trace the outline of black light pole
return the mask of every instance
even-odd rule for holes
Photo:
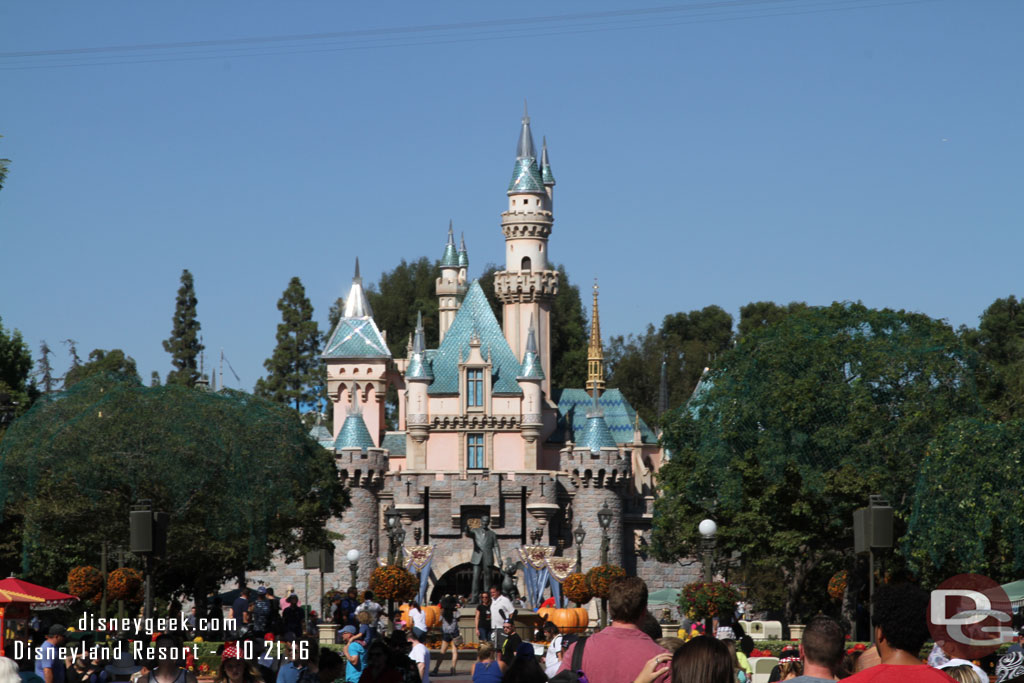
[[[601,565],[608,565],[609,536],[608,533],[612,519],[612,512],[606,502],[597,513],[599,524],[602,530],[601,547]],[[603,628],[608,625],[607,615],[607,598],[602,596],[600,605],[601,609],[601,624]]]
[[[583,572],[582,556],[582,547],[586,536],[586,532],[582,525],[581,519],[573,532],[574,540],[576,546],[577,558],[577,571],[581,573]]]
[[[597,514],[599,523],[602,530],[601,553],[601,564],[605,566],[608,562],[608,556],[610,540],[608,533],[611,523],[613,514],[606,501]]]

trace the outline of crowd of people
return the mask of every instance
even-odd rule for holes
[[[546,648],[524,641],[516,631],[516,607],[497,585],[481,596],[472,618],[479,641],[471,678],[478,683],[753,683],[750,656],[755,642],[728,626],[687,639],[662,636],[662,626],[647,612],[648,588],[641,578],[627,577],[613,583],[607,605],[611,624],[591,635],[563,634],[555,623],[545,622],[530,640],[547,642]],[[288,612],[298,601],[285,598],[283,610],[267,609],[274,594],[267,588],[253,597],[244,590],[232,606],[243,624],[235,638],[222,645],[215,683],[430,683],[451,651],[448,675],[455,675],[461,642],[459,618],[462,601],[450,595],[441,601],[441,652],[432,668],[425,612],[417,602],[410,603],[405,619],[397,613],[388,615],[369,591],[358,599],[354,589],[334,601],[327,616],[337,627],[339,648],[319,648],[302,610]],[[924,662],[919,655],[930,636],[926,619],[929,596],[923,589],[907,583],[881,586],[873,601],[875,646],[848,652],[846,630],[831,617],[818,616],[809,621],[797,646],[784,650],[768,680],[807,683],[848,680],[852,683],[990,683],[1024,683],[1024,635],[997,661],[991,674],[968,659],[956,643],[938,643]],[[152,643],[162,657],[139,663],[127,655],[111,662],[76,655],[63,660],[55,655],[68,634],[61,625],[51,625],[36,656],[34,672],[20,672],[13,661],[0,658],[0,683],[198,683],[186,657],[172,654],[184,651],[181,634],[161,634]],[[278,644],[276,648],[246,646],[249,639]]]

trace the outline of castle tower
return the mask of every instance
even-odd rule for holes
[[[605,385],[605,379],[602,344],[601,340],[598,303],[598,286],[596,278],[593,288],[592,320],[588,352],[588,373],[587,388],[596,394],[604,391]]]
[[[380,522],[378,498],[388,466],[384,450],[374,447],[374,441],[360,411],[358,402],[348,406],[346,417],[334,444],[339,476],[349,489],[352,507],[356,514],[346,514],[343,520],[333,517],[328,523],[328,530],[345,535],[345,544],[335,544],[335,567],[344,567],[347,562],[344,556],[349,548],[359,549],[358,574],[359,580],[365,585],[377,563],[379,552],[377,535]]]
[[[468,267],[468,257],[465,252],[464,239],[461,252],[456,250],[452,225],[450,220],[447,243],[440,263],[441,273],[436,282],[436,293],[439,299],[439,341],[443,339],[453,320],[467,289],[466,280],[466,267]]]
[[[522,413],[521,420],[523,437],[525,442],[524,467],[529,470],[535,469],[537,465],[539,446],[539,438],[542,427],[542,395],[541,384],[545,377],[537,347],[533,322],[531,318],[525,351],[517,381],[523,392]]]
[[[434,378],[431,361],[426,356],[421,311],[418,316],[409,362],[405,375],[406,383],[407,423],[406,449],[408,468],[415,470],[423,469],[426,465],[426,440],[428,436],[429,405],[427,389]]]
[[[506,269],[495,273],[495,292],[503,307],[503,333],[517,359],[522,360],[525,351],[531,318],[536,324],[535,332],[544,374],[542,390],[550,396],[550,309],[558,287],[558,272],[550,269],[547,254],[553,219],[552,207],[554,178],[548,165],[547,172],[550,182],[546,183],[538,164],[528,115],[524,107],[514,171],[507,193],[509,200],[508,210],[502,214],[502,229],[506,242]]]
[[[608,533],[609,541],[608,559],[611,564],[623,564],[623,517],[624,509],[622,493],[630,484],[632,477],[631,461],[624,457],[609,428],[598,402],[597,390],[593,390],[592,406],[586,415],[587,422],[576,443],[561,452],[561,469],[569,473],[569,487],[573,493],[573,516],[578,519],[595,520],[600,510],[607,506],[613,513]],[[582,551],[584,567],[589,568],[599,564],[601,559],[601,536],[588,534]]]

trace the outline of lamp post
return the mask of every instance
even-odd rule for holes
[[[713,566],[716,541],[717,525],[715,521],[711,519],[705,519],[698,525],[698,531],[702,537],[701,546],[703,554],[704,580],[708,584],[713,581]]]
[[[393,505],[389,505],[384,512],[386,523],[387,534],[389,541],[388,560],[388,564],[396,564],[397,546],[397,532],[399,531],[400,519],[400,513],[395,509]]]
[[[351,577],[351,587],[357,587],[358,563],[360,552],[355,548],[349,550],[346,556],[349,562]]]
[[[602,530],[601,551],[601,564],[605,566],[608,562],[608,554],[610,541],[608,533],[611,523],[613,514],[606,501],[597,514],[599,523]]]
[[[583,572],[582,556],[582,546],[586,536],[586,532],[582,525],[582,520],[580,520],[576,528],[573,532],[574,540],[576,546],[577,560],[577,571],[581,573]]]

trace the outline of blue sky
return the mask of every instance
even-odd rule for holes
[[[670,313],[718,304],[732,313],[751,300],[862,300],[869,306],[906,308],[970,326],[994,298],[1022,292],[1018,282],[1024,212],[1020,196],[1024,96],[1020,87],[1022,4],[1014,1],[772,0],[621,2],[550,3],[130,2],[2,3],[0,11],[0,153],[13,161],[0,200],[0,311],[5,327],[20,329],[33,347],[74,337],[83,356],[92,348],[121,348],[136,359],[143,377],[171,369],[160,343],[168,334],[181,269],[194,273],[208,361],[223,348],[249,390],[273,349],[278,299],[292,275],[301,277],[322,321],[332,300],[347,289],[356,255],[371,282],[403,258],[441,257],[449,218],[466,236],[473,275],[504,256],[498,216],[505,206],[523,100],[528,99],[535,135],[547,135],[557,185],[551,255],[579,285],[600,277],[604,334],[634,333]],[[332,35],[269,41],[268,37]]]

